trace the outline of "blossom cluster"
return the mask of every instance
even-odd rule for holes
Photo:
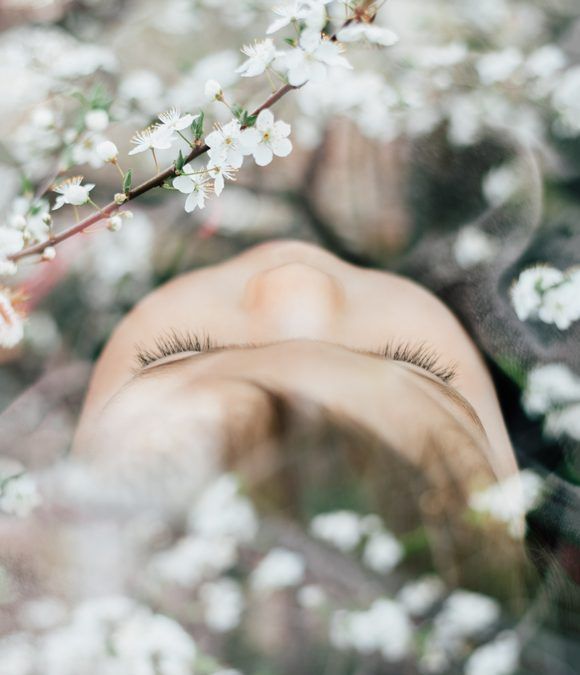
[[[547,324],[554,324],[562,331],[568,329],[574,323],[580,319],[580,268],[573,268],[563,271],[547,265],[536,265],[525,270],[521,273],[511,289],[511,300],[517,315],[520,320],[536,319]]]
[[[39,506],[41,502],[41,498],[35,481],[24,469],[19,463],[3,460],[0,464],[0,514],[12,515],[23,518],[27,516]]]
[[[551,436],[556,438],[566,436],[575,440],[580,440],[580,377],[564,364],[558,363],[552,363],[535,367],[528,375],[523,395],[523,405],[527,413],[531,416],[545,416],[545,430]]]

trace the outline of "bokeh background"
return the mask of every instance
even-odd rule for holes
[[[16,461],[37,476],[53,529],[42,533],[42,521],[0,515],[0,533],[8,552],[0,566],[0,630],[8,636],[0,644],[0,672],[4,675],[107,673],[223,673],[228,663],[244,672],[296,672],[297,664],[272,657],[281,647],[273,637],[266,652],[274,661],[259,661],[236,631],[241,619],[206,624],[199,639],[197,623],[171,593],[147,586],[132,594],[110,572],[129,567],[121,540],[126,522],[80,519],[60,530],[53,520],[78,508],[88,478],[56,467],[68,451],[91,367],[118,320],[148,291],[179,273],[213,263],[264,239],[288,237],[316,241],[349,261],[410,275],[440,295],[458,315],[489,361],[521,467],[542,482],[543,498],[530,516],[529,546],[539,571],[518,611],[500,596],[502,618],[444,647],[437,643],[436,612],[424,623],[414,620],[419,656],[397,662],[406,627],[396,647],[375,644],[369,636],[370,624],[402,625],[398,609],[380,607],[360,622],[365,638],[335,637],[342,660],[320,658],[328,673],[437,672],[504,673],[574,673],[579,664],[577,585],[580,581],[580,516],[578,509],[580,422],[580,324],[574,320],[565,330],[543,320],[520,320],[509,292],[523,270],[540,263],[566,271],[580,264],[580,8],[576,0],[389,0],[375,20],[399,34],[399,43],[386,49],[367,44],[348,46],[353,70],[331,69],[325,80],[289,94],[276,106],[276,114],[292,125],[293,154],[266,167],[248,166],[203,210],[186,214],[180,194],[158,189],[130,204],[134,217],[113,233],[103,225],[58,247],[54,261],[25,260],[7,284],[22,293],[26,321],[24,341],[14,349],[0,351],[0,450],[9,468]],[[243,59],[239,47],[264,37],[274,4],[266,0],[125,0],[1,0],[0,5],[0,213],[8,228],[24,215],[31,225],[49,206],[30,211],[30,199],[62,176],[81,174],[96,187],[91,196],[101,205],[122,188],[115,168],[100,161],[94,149],[104,137],[117,143],[121,167],[134,169],[134,183],[153,174],[151,156],[128,157],[131,136],[173,105],[183,112],[206,112],[208,124],[230,119],[226,107],[208,103],[204,90],[207,79],[218,79],[231,99],[252,110],[270,91],[266,78],[243,79],[234,71]],[[152,670],[131,670],[127,663],[95,666],[94,634],[125,621],[136,635],[147,634],[184,659],[147,662]],[[144,519],[125,530],[151,553],[179,547],[179,535],[165,524]],[[105,591],[128,594],[108,607],[86,606],[80,620],[73,607]],[[226,584],[214,592],[218,607],[241,607],[240,590]],[[164,644],[152,624],[155,610],[186,627],[184,636],[171,624]],[[217,491],[237,515],[250,507],[226,481]],[[470,597],[451,619],[496,614]],[[496,654],[465,668],[472,650],[495,640]],[[179,575],[164,558],[168,580],[196,592],[198,580]],[[301,578],[299,562],[277,560],[295,586]],[[71,209],[54,214],[54,231],[72,222]],[[55,583],[55,572],[69,564],[73,549],[76,584],[68,573]],[[209,655],[190,667],[194,637]],[[371,510],[346,497],[335,509]],[[373,532],[350,518],[360,543]],[[321,594],[310,588],[304,606],[319,607]],[[511,659],[524,643],[533,652],[527,660]],[[175,159],[175,150],[158,153],[163,166]],[[107,556],[93,552],[95,541],[107,542]],[[39,666],[38,652],[54,654]],[[402,548],[420,545],[411,537]],[[244,523],[252,531],[252,514]]]

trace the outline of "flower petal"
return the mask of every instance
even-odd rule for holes
[[[283,139],[278,139],[272,142],[271,147],[275,155],[281,157],[285,157],[289,155],[292,151],[293,146],[290,140],[286,138],[281,138]]]
[[[172,183],[175,188],[184,194],[189,194],[193,192],[194,186],[190,178],[184,175],[175,178]]]
[[[256,121],[256,128],[260,131],[265,131],[271,129],[274,124],[274,116],[269,109],[263,109],[259,114]]]
[[[261,166],[265,166],[271,163],[273,157],[273,153],[271,149],[265,143],[260,143],[256,148],[253,153],[254,158],[257,165]]]

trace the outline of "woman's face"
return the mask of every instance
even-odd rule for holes
[[[255,384],[305,397],[346,415],[368,426],[409,459],[418,462],[434,435],[452,448],[462,443],[485,455],[498,478],[514,472],[515,461],[489,374],[475,347],[452,313],[428,291],[394,274],[358,268],[313,245],[292,241],[262,244],[220,264],[183,275],[149,294],[118,326],[95,368],[76,439],[77,451],[106,433],[108,442],[122,448],[126,439],[143,432],[144,440],[166,433],[174,434],[182,424],[187,435],[188,418],[206,410],[209,399],[213,413],[240,410],[256,396]],[[209,350],[196,351],[196,335],[203,344],[209,338]],[[145,352],[145,367],[137,367],[137,350]],[[158,354],[156,342],[165,338],[166,345]],[[185,338],[174,345],[173,334]]]

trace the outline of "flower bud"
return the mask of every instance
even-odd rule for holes
[[[121,215],[114,215],[109,218],[107,223],[107,227],[110,231],[115,232],[121,229],[123,222]]]
[[[43,251],[41,256],[43,261],[51,261],[55,259],[56,255],[56,249],[52,246],[47,246]]]
[[[118,156],[118,150],[116,146],[113,142],[109,141],[103,141],[96,146],[96,152],[99,158],[103,161],[112,163],[116,161]]]
[[[215,80],[211,79],[206,82],[205,87],[205,95],[209,101],[219,101],[223,100],[223,91],[220,83]]]
[[[46,226],[50,227],[52,224],[53,220],[52,216],[48,213],[45,213],[42,217],[42,221]]]
[[[127,201],[127,196],[123,193],[116,193],[113,199],[116,205],[121,205]]]

